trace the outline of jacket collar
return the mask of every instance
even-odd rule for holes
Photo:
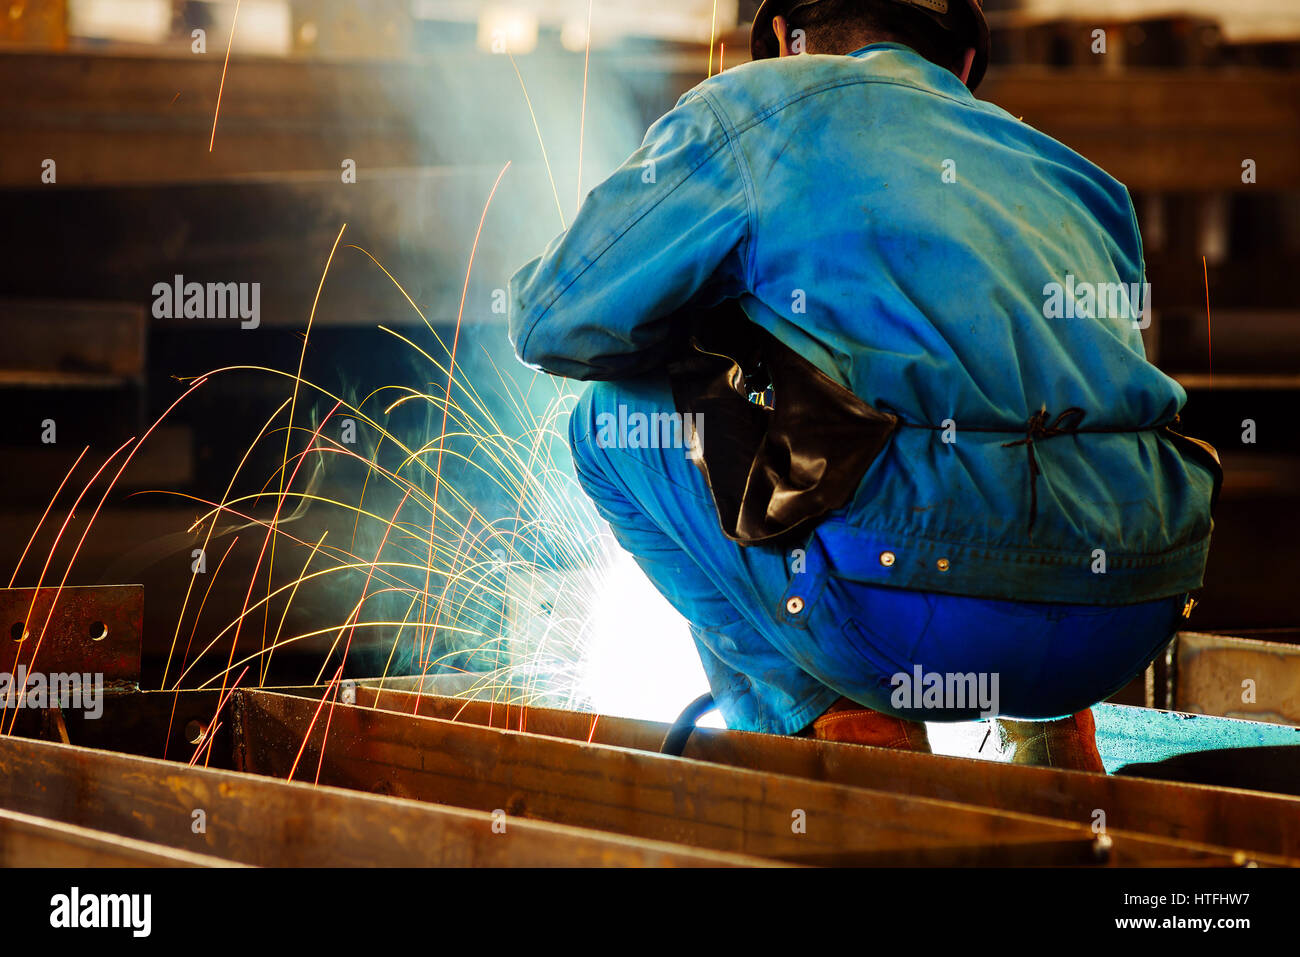
[[[895,41],[883,41],[865,45],[847,55],[859,59],[875,53],[896,52],[902,53],[905,58],[904,68],[898,71],[897,79],[942,92],[950,96],[973,99],[973,94],[958,77],[949,70],[929,61],[911,47]]]

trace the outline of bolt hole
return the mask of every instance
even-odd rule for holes
[[[186,739],[190,744],[195,745],[199,744],[203,737],[205,730],[202,724],[197,720],[190,720],[185,727],[184,733]]]
[[[104,639],[108,636],[108,629],[105,623],[101,621],[93,621],[89,627],[89,636],[92,641],[100,641]]]

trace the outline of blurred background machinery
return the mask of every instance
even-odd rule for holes
[[[475,355],[505,355],[504,317],[494,305],[512,270],[561,229],[585,191],[634,148],[646,126],[712,70],[744,62],[753,0],[684,0],[654,14],[634,0],[356,0],[10,0],[0,16],[0,193],[7,229],[0,269],[0,393],[7,423],[0,437],[0,568],[10,568],[79,447],[114,448],[176,399],[179,377],[228,363],[292,368],[324,264],[340,225],[398,278],[438,330],[454,322],[480,204],[504,162],[513,163],[487,221],[464,312]],[[989,1],[995,64],[979,94],[1075,148],[1130,186],[1141,222],[1156,311],[1146,339],[1150,356],[1189,391],[1185,428],[1220,447],[1228,472],[1210,570],[1193,626],[1279,644],[1300,641],[1300,616],[1290,598],[1300,531],[1300,294],[1300,8],[1289,0],[1090,3]],[[145,582],[144,675],[158,668],[188,576],[188,543],[174,538],[196,509],[147,494],[110,500],[79,560],[78,583]],[[237,375],[212,384],[168,420],[123,476],[123,491],[163,489],[216,498],[246,442],[230,424],[263,419],[283,398],[283,382]],[[419,320],[367,257],[349,254],[333,264],[306,360],[317,380],[362,395],[405,359],[373,329],[408,327]],[[260,325],[154,317],[152,287],[175,277],[261,284]],[[1174,670],[1162,667],[1146,697],[1172,704]],[[210,599],[237,604],[243,576],[234,568]],[[43,421],[58,421],[58,444],[41,442]],[[1143,700],[1136,685],[1121,700]]]

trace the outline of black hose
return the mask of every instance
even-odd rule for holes
[[[705,693],[690,703],[675,720],[667,733],[661,748],[661,753],[681,757],[683,752],[698,719],[716,707],[712,693]]]

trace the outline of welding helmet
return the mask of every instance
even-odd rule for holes
[[[973,92],[980,83],[988,65],[990,44],[989,29],[982,8],[982,0],[858,0],[862,5],[898,4],[914,8],[922,12],[943,29],[954,32],[961,31],[967,35],[963,37],[964,45],[975,49],[975,55],[967,85]],[[756,14],[751,30],[751,55],[754,60],[777,57],[779,53],[779,47],[771,25],[777,16],[789,17],[798,11],[810,7],[824,0],[763,0]],[[969,9],[971,16],[965,19],[959,15],[961,7]]]

